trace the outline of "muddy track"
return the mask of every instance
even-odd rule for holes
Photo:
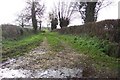
[[[49,46],[46,36],[43,41],[40,45],[40,46],[32,50],[28,53],[25,53],[25,55],[20,57],[16,59],[12,59],[2,64],[1,68],[0,77],[3,78],[5,73],[8,73],[14,76],[11,77],[13,78],[19,77],[15,75],[22,74],[20,77],[30,77],[38,78],[45,77],[51,78],[52,77],[62,78],[69,77],[88,77],[93,76],[90,74],[95,72],[91,66],[92,66],[91,62],[89,62],[89,58],[85,55],[77,53],[77,52],[70,47],[64,42],[61,43],[61,44],[64,48],[64,49],[58,52],[54,51],[52,51],[50,46]],[[16,72],[20,72],[21,70],[24,72],[18,73],[12,73],[13,70],[15,72],[16,69]]]

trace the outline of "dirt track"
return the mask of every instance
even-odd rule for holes
[[[40,45],[40,46],[32,50],[29,53],[25,53],[25,55],[20,57],[16,59],[12,59],[2,64],[2,68],[1,71],[2,71],[0,76],[3,77],[4,77],[5,72],[6,72],[10,74],[14,76],[11,77],[13,78],[18,76],[15,75],[20,73],[17,73],[13,75],[12,71],[16,70],[16,71],[20,72],[22,70],[23,72],[21,74],[25,73],[24,77],[51,77],[49,78],[54,77],[61,77],[59,78],[64,77],[62,78],[67,77],[82,77],[85,73],[87,76],[89,71],[85,71],[83,70],[87,70],[85,66],[87,63],[85,62],[87,58],[88,57],[82,54],[79,54],[73,50],[73,49],[69,47],[64,43],[61,44],[65,47],[64,48],[62,51],[56,52],[52,50],[51,49],[51,48],[48,43],[47,38],[44,38],[43,42]],[[45,73],[47,70],[47,72],[44,76],[42,75],[41,74]],[[34,75],[36,74],[40,74],[40,75]],[[89,62],[89,61],[90,60],[86,61]],[[51,75],[51,76],[48,75],[52,74]],[[20,76],[23,77],[23,76],[24,75]]]

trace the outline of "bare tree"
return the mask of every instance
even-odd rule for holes
[[[96,4],[95,13],[95,17],[94,15],[95,21],[97,21],[99,11],[104,8],[112,4],[113,2],[109,0],[98,0]]]
[[[60,23],[60,26],[61,28],[66,27],[69,25],[72,13],[73,13],[74,7],[73,5],[75,4],[72,2],[59,2],[58,9],[58,15]]]
[[[26,15],[25,16],[22,12],[20,15],[19,13],[17,20],[16,18],[16,23],[17,21],[19,25],[23,28],[24,28],[24,27],[27,22]]]
[[[60,25],[61,28],[66,27],[68,26],[70,22],[71,16],[74,10],[74,3],[70,1],[64,1],[66,0],[62,1],[58,1],[58,3],[56,4],[54,4],[54,8],[52,12],[54,17],[55,17],[54,20],[55,18],[59,21]]]
[[[74,10],[79,12],[84,23],[90,22],[97,21],[98,14],[101,9],[106,7],[112,3],[111,1],[105,0],[95,0],[95,2],[77,2],[75,3],[76,9]]]
[[[58,20],[56,14],[55,12],[54,14],[54,10],[53,12],[49,14],[49,16],[51,24],[51,30],[53,30],[57,28]]]
[[[87,5],[85,11],[85,18],[84,23],[91,22],[95,21],[95,9],[97,2],[88,2],[86,3]]]
[[[30,0],[26,2],[28,3],[26,4],[28,4],[24,11],[26,12],[24,13],[26,18],[29,22],[30,19],[32,21],[32,25],[35,33],[36,31],[37,33],[38,24],[37,26],[38,22],[40,22],[45,9],[45,5],[42,3],[41,5],[40,1],[36,0]]]
[[[58,16],[57,5],[56,7],[54,3],[54,7],[51,11],[51,13],[49,13],[49,17],[51,24],[51,30],[53,30],[57,28],[58,22]]]

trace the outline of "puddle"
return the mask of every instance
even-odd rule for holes
[[[82,70],[80,69],[75,69],[77,68],[72,69],[63,67],[64,68],[58,69],[51,69],[41,70],[43,69],[39,70],[25,70],[21,69],[15,70],[7,68],[3,69],[0,68],[0,79],[5,78],[65,78],[69,77],[70,78],[74,77],[81,78],[82,76]]]

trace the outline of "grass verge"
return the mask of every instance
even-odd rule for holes
[[[37,34],[33,34],[29,36],[20,37],[19,39],[15,40],[6,40],[2,41],[2,59],[3,61],[7,59],[8,58],[12,58],[23,55],[25,53],[31,50],[31,49],[36,47],[39,46],[40,43],[42,42],[44,34],[39,33]]]
[[[90,37],[86,35],[81,36],[67,35],[61,35],[57,33],[50,33],[51,37],[52,35],[51,40],[51,44],[56,45],[58,45],[53,48],[59,48],[57,40],[56,41],[55,37],[59,38],[57,39],[65,42],[69,45],[74,49],[79,52],[79,53],[84,54],[90,57],[91,61],[95,64],[93,64],[97,71],[101,73],[98,74],[102,74],[102,73],[106,72],[106,75],[110,74],[109,76],[111,75],[116,76],[118,71],[120,67],[120,64],[118,64],[119,59],[120,60],[119,58],[111,57],[105,54],[105,50],[106,52],[109,46],[109,42],[105,40],[101,40],[96,37]],[[54,39],[53,37],[54,35]],[[103,70],[104,72],[102,72]],[[111,73],[112,72],[114,73]]]

